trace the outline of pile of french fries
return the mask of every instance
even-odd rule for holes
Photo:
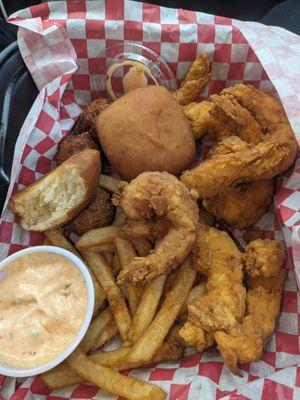
[[[42,375],[42,379],[50,389],[58,389],[85,381],[88,381],[109,392],[130,400],[158,400],[166,398],[166,394],[160,387],[122,375],[120,371],[143,366],[153,362],[176,360],[182,355],[183,345],[178,340],[176,333],[187,312],[187,304],[204,291],[201,284],[194,286],[196,281],[196,271],[189,256],[172,274],[159,276],[143,287],[139,287],[128,284],[124,287],[117,285],[116,276],[134,257],[145,257],[154,247],[148,239],[140,239],[129,240],[122,235],[120,226],[124,221],[121,210],[117,208],[113,225],[86,232],[77,242],[75,246],[57,229],[45,231],[46,243],[67,249],[82,259],[89,270],[94,283],[95,295],[94,317],[85,336],[80,345],[63,363]],[[118,193],[118,180],[101,174],[99,185],[112,193]],[[124,342],[119,349],[110,352],[98,350],[118,333]]]

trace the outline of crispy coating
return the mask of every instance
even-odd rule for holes
[[[106,98],[100,97],[93,101],[87,104],[87,105],[80,117],[80,121],[79,125],[82,130],[88,130],[95,141],[98,142],[97,131],[96,133],[95,125],[95,121],[98,116],[108,107],[109,107],[110,103]]]
[[[212,227],[201,227],[200,233],[197,240],[198,252],[195,263],[196,269],[205,276],[207,280],[205,285],[206,291],[204,295],[188,306],[189,315],[201,325],[206,331],[215,331],[221,329],[228,330],[235,326],[244,316],[246,291],[243,285],[242,256],[240,252],[233,241],[227,233]]]
[[[181,328],[178,332],[179,337],[182,342],[186,347],[191,346],[196,347],[198,351],[202,352],[204,350],[210,347],[214,344],[214,336],[212,332],[205,331],[202,327],[191,321],[187,321]]]
[[[110,104],[109,100],[106,99],[106,98],[100,97],[93,101],[89,103],[88,103],[86,107],[81,115],[81,128],[85,130],[88,130],[94,127],[95,120],[101,112],[105,110]]]
[[[217,220],[221,223],[240,230],[245,229],[255,224],[261,217],[266,212],[267,206],[271,203],[274,189],[273,180],[262,180],[261,181],[251,182],[247,184],[243,183],[230,186],[220,193],[211,198],[203,200],[203,206],[208,212],[212,213]]]
[[[121,226],[121,230],[124,235],[130,238],[147,238],[153,241],[156,239],[161,239],[166,235],[172,224],[167,218],[154,217],[149,221],[139,221],[131,220],[127,219],[124,225]]]
[[[206,292],[194,302],[188,306],[188,320],[180,330],[179,335],[186,342],[193,346],[196,346],[200,351],[212,345],[215,333],[220,330],[229,331],[235,327],[243,318],[245,311],[245,304],[246,290],[243,285],[242,256],[240,252],[228,234],[212,227],[201,226],[199,235],[197,239],[198,249],[198,253],[195,258],[195,266],[199,272],[203,274],[207,279],[205,285]]]
[[[94,200],[80,213],[68,223],[64,227],[66,234],[74,233],[80,235],[91,229],[102,227],[111,224],[113,220],[114,216],[114,207],[112,204],[110,196],[105,190],[98,187]]]
[[[254,240],[263,238],[263,232],[260,228],[259,226],[253,226],[245,231],[243,235],[243,239],[245,242],[247,244]]]
[[[219,331],[215,335],[217,346],[225,363],[234,374],[239,374],[237,367],[239,363],[243,363],[257,361],[262,357],[263,347],[275,329],[276,319],[280,311],[280,306],[283,287],[286,275],[286,270],[282,269],[282,264],[279,274],[271,278],[258,279],[255,283],[256,278],[252,280],[253,288],[250,288],[247,293],[247,312],[241,325],[234,329],[229,333]]]
[[[119,283],[128,282],[136,284],[146,282],[177,267],[186,257],[194,245],[198,228],[199,220],[197,205],[191,198],[187,189],[177,178],[166,172],[144,172],[126,186],[121,194],[120,204],[127,218],[138,221],[149,221],[155,214],[161,217],[165,217],[171,221],[172,225],[164,238],[159,242],[154,251],[146,257],[136,257],[121,273],[118,280]]]
[[[209,212],[222,224],[242,230],[255,224],[265,212],[272,199],[274,188],[273,180],[263,180],[261,181],[246,183],[234,184],[225,189],[215,196],[208,199],[204,199],[202,204],[205,209]],[[216,143],[208,153],[208,158],[213,158],[222,155],[241,151],[248,148],[248,144],[236,136],[228,136]]]
[[[180,105],[185,105],[190,103],[196,100],[206,84],[209,80],[211,75],[209,72],[210,70],[210,61],[206,53],[200,53],[192,64],[181,85],[179,89],[174,93],[174,97]]]
[[[205,134],[212,139],[218,140],[228,136],[238,135],[243,140],[250,143],[257,143],[263,139],[263,132],[260,125],[246,108],[243,108],[235,98],[235,97],[229,94],[215,94],[210,97],[208,102],[207,100],[197,103],[193,102],[184,107],[184,111],[192,127],[193,132],[196,140]]]
[[[98,148],[88,132],[84,132],[79,134],[66,136],[62,139],[58,146],[58,150],[54,158],[58,166],[65,161],[72,156],[86,149],[94,149],[98,150]]]
[[[240,84],[220,92],[234,96],[240,104],[250,112],[260,124],[264,132],[264,139],[257,144],[248,144],[248,148],[244,150],[227,154],[207,160],[192,170],[184,173],[181,178],[182,182],[190,189],[201,198],[209,198],[214,196],[222,190],[235,182],[249,182],[271,178],[286,171],[293,163],[298,149],[297,142],[281,104],[272,96],[251,86]]]
[[[278,275],[286,256],[284,247],[281,242],[276,240],[264,239],[258,239],[253,241],[247,245],[243,257],[246,272],[248,276],[253,278],[257,277],[261,277],[268,278]]]

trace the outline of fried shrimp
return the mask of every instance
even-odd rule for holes
[[[200,53],[192,64],[181,85],[179,89],[174,93],[174,97],[180,105],[185,105],[190,103],[196,100],[204,87],[210,79],[211,74],[209,73],[210,69],[210,61],[206,53]]]
[[[188,320],[179,333],[182,339],[202,350],[210,345],[212,341],[211,336],[220,330],[229,331],[237,325],[243,318],[245,311],[245,304],[246,290],[243,285],[242,256],[235,244],[228,234],[212,227],[201,226],[198,238],[197,239],[198,253],[195,258],[195,268],[207,278],[205,285],[206,293],[188,306]]]
[[[199,103],[194,102],[186,105],[184,108],[184,112],[190,123],[194,134],[195,139],[197,139],[206,134],[210,138],[216,140],[229,136],[238,136],[243,140],[250,143],[257,143],[263,139],[263,132],[259,124],[247,109],[241,106],[234,96],[228,94],[224,95],[217,94],[210,96],[209,101],[206,100]]]
[[[119,283],[130,282],[135,284],[144,283],[160,275],[165,273],[178,266],[186,257],[194,245],[197,233],[199,221],[198,211],[196,203],[192,200],[187,189],[177,178],[166,172],[146,172],[141,174],[127,185],[123,190],[119,203],[123,210],[126,217],[131,220],[140,221],[151,221],[154,215],[161,217],[166,217],[172,224],[167,234],[159,243],[154,251],[146,257],[136,257],[121,273],[118,280]]]
[[[255,144],[249,143],[246,148],[240,151],[226,154],[207,160],[192,170],[186,172],[182,175],[181,180],[189,189],[193,189],[193,195],[198,195],[199,198],[209,198],[214,196],[233,183],[250,182],[265,179],[270,179],[286,171],[293,163],[298,149],[297,142],[283,108],[277,99],[271,95],[247,85],[239,84],[221,91],[221,95],[228,94],[232,95],[242,107],[246,108],[260,125],[264,134],[263,138],[259,143]]]
[[[242,323],[237,326],[228,333],[219,331],[215,335],[215,339],[219,350],[226,364],[234,374],[238,374],[237,364],[241,363],[257,361],[261,358],[263,351],[263,347],[273,332],[274,332],[276,320],[280,310],[281,297],[287,270],[283,269],[284,258],[278,257],[274,261],[272,270],[267,257],[261,257],[262,248],[265,243],[267,253],[271,248],[271,241],[276,248],[278,241],[263,240],[259,240],[260,248],[258,252],[251,255],[252,260],[256,255],[258,264],[265,263],[264,267],[262,266],[256,270],[258,274],[256,278],[248,277],[247,281],[248,285],[248,290],[246,300],[247,311]],[[269,271],[269,277],[265,278],[265,271]],[[246,256],[249,249],[246,249]]]

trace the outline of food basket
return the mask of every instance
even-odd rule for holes
[[[10,21],[19,26],[18,41],[22,56],[39,90],[37,98],[24,123],[17,140],[7,201],[12,192],[22,188],[42,176],[54,167],[53,159],[59,141],[72,128],[82,109],[88,102],[105,93],[106,63],[104,50],[114,45],[126,45],[130,42],[144,45],[161,55],[172,70],[178,85],[199,52],[206,52],[212,62],[212,76],[204,93],[204,97],[239,82],[249,83],[259,88],[276,91],[282,102],[296,137],[300,139],[300,37],[278,27],[268,27],[258,23],[234,21],[226,18],[189,11],[172,9],[122,0],[78,1],[44,3],[18,12],[10,17]],[[128,375],[157,384],[167,392],[169,400],[232,399],[295,400],[300,398],[299,302],[297,302],[297,282],[300,277],[300,241],[298,228],[300,224],[300,165],[297,159],[294,166],[280,181],[274,203],[260,220],[259,225],[267,237],[284,240],[288,250],[288,276],[285,287],[281,312],[275,333],[267,344],[261,361],[241,366],[241,376],[233,376],[223,363],[219,353],[213,349],[200,353],[188,349],[182,359],[176,362],[169,362],[129,371]],[[22,382],[17,382],[12,378],[0,377],[0,395],[6,400],[85,398],[85,399],[117,399],[88,383],[50,392],[39,377],[29,378]],[[43,235],[23,231],[8,208],[4,208],[0,228],[0,259],[20,249],[42,243]]]

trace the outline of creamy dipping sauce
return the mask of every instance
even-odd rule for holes
[[[28,368],[40,366],[52,360],[62,353],[75,338],[83,323],[88,308],[88,289],[82,274],[72,262],[62,255],[49,252],[37,252],[26,254],[10,262],[0,273],[0,362],[9,366],[19,368]]]

